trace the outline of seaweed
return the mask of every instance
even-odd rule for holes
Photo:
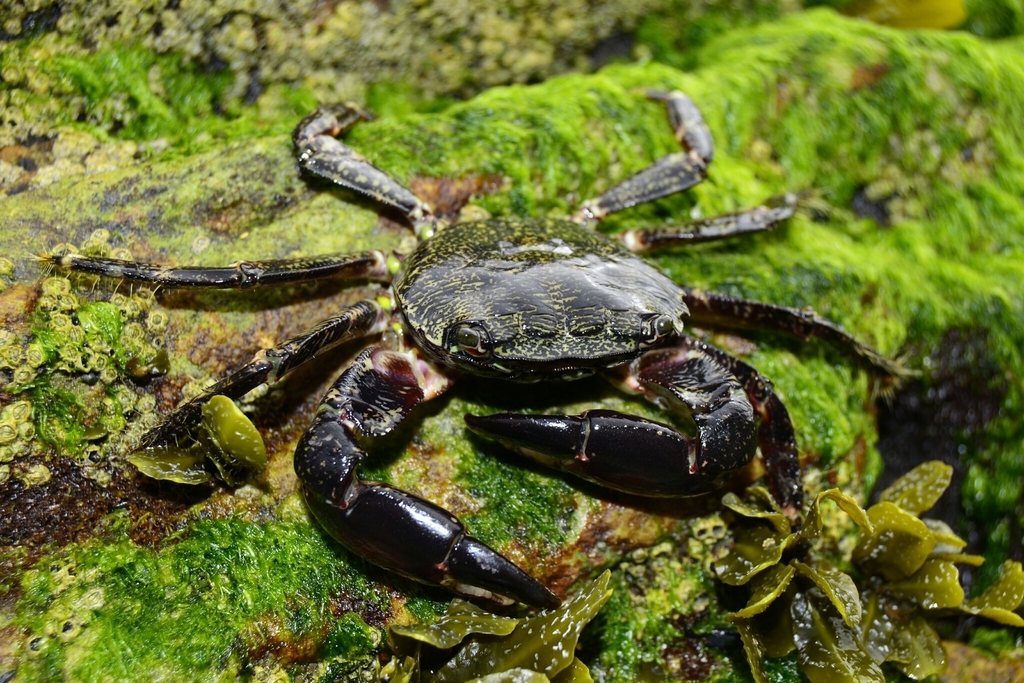
[[[939,637],[927,619],[958,611],[989,618],[1007,625],[1024,625],[1024,621],[1015,613],[1024,598],[1024,573],[1019,562],[1004,562],[999,579],[978,597],[965,602],[956,564],[980,564],[983,558],[959,553],[966,545],[945,523],[917,517],[932,507],[949,485],[953,468],[935,460],[916,467],[881,493],[879,502],[864,511],[852,498],[836,489],[820,492],[803,516],[803,528],[797,531],[762,488],[752,488],[744,501],[728,493],[722,503],[733,512],[734,549],[715,567],[720,580],[731,585],[747,585],[751,593],[745,607],[728,615],[741,636],[756,683],[768,681],[763,665],[764,657],[782,657],[795,650],[801,669],[812,683],[846,681],[861,683],[886,680],[881,665],[887,661],[915,681],[946,670],[947,658]],[[818,541],[822,531],[820,504],[832,499],[861,530],[861,539],[846,563],[849,572],[826,558]]]
[[[382,670],[380,680],[385,683],[403,683],[414,680],[435,683],[496,683],[503,681],[538,683],[581,683],[591,680],[588,669],[574,654],[581,631],[596,615],[613,591],[607,589],[611,574],[607,571],[581,589],[560,607],[524,619],[496,616],[462,600],[454,600],[446,613],[433,623],[391,627],[392,646],[400,654]],[[444,663],[436,667],[430,664],[439,660]]]

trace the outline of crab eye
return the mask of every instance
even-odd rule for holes
[[[649,314],[642,320],[641,327],[642,342],[648,344],[654,343],[674,333],[675,331],[675,325],[672,318],[665,314]]]
[[[485,357],[491,353],[491,336],[481,325],[469,323],[460,325],[454,328],[451,338],[456,346],[470,355],[476,357]]]

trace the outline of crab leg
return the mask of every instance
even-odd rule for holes
[[[657,229],[634,229],[625,231],[615,236],[629,249],[638,253],[669,246],[710,241],[750,233],[773,229],[778,222],[790,218],[795,212],[797,205],[797,195],[787,194],[770,199],[760,206],[739,212],[686,222],[681,225],[675,225]]]
[[[362,120],[370,120],[370,116],[352,104],[340,103],[322,106],[302,120],[293,132],[293,141],[299,153],[298,160],[301,167],[345,187],[358,191],[401,212],[415,226],[420,237],[428,237],[433,221],[433,209],[384,171],[374,166],[364,157],[335,138]]]
[[[140,448],[152,448],[175,442],[199,425],[202,415],[202,405],[218,394],[237,399],[262,384],[273,382],[303,364],[311,360],[318,354],[354,338],[380,333],[386,327],[388,315],[380,304],[374,301],[361,301],[302,333],[274,347],[259,351],[249,363],[208,388],[204,392],[179,406],[158,426],[143,436]]]
[[[773,390],[771,382],[750,365],[693,337],[683,336],[676,347],[652,350],[636,361],[636,368],[632,369],[649,397],[656,401],[667,393],[676,394],[679,384],[674,376],[693,354],[713,360],[718,366],[727,369],[730,376],[740,383],[759,420],[757,438],[765,466],[769,490],[782,509],[799,510],[802,494],[798,453],[793,425],[785,405]],[[635,391],[639,388],[626,384],[627,388]]]
[[[244,289],[308,282],[333,277],[352,279],[363,278],[385,282],[391,280],[387,265],[387,253],[374,250],[360,253],[261,261],[238,261],[226,267],[175,267],[115,259],[91,257],[78,254],[46,255],[39,258],[44,261],[68,270],[177,288]]]
[[[354,553],[392,571],[422,582],[441,585],[460,595],[505,604],[518,601],[539,607],[553,607],[559,600],[517,566],[466,532],[464,525],[449,512],[417,496],[382,483],[360,481],[356,468],[368,456],[358,443],[358,435],[381,436],[391,431],[417,404],[443,393],[450,381],[412,353],[372,348],[362,352],[321,401],[312,423],[300,441],[295,454],[294,465],[310,510],[328,532]]]
[[[708,492],[720,486],[729,473],[746,465],[753,457],[757,446],[755,412],[742,383],[719,358],[699,345],[689,344],[648,353],[629,364],[624,383],[627,389],[690,414],[697,428],[695,437],[684,435],[673,427],[614,411],[592,410],[577,416],[504,414],[482,417],[467,415],[465,419],[470,428],[536,460],[613,489],[645,496],[690,496]]]
[[[652,91],[647,93],[648,98],[665,101],[671,125],[678,141],[688,151],[667,155],[594,199],[584,202],[570,220],[582,223],[591,220],[600,220],[609,214],[634,205],[651,201],[685,190],[703,181],[714,154],[713,139],[699,109],[688,96],[678,91],[664,92]]]
[[[783,332],[804,340],[814,337],[822,339],[857,358],[867,369],[897,382],[908,375],[907,370],[898,362],[883,355],[874,349],[859,341],[835,323],[819,316],[810,308],[796,309],[755,301],[736,298],[704,290],[683,287],[682,295],[693,319],[698,322],[732,327]]]

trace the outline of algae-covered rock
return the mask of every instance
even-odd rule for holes
[[[658,4],[658,0],[563,1],[533,0],[490,3],[396,0],[383,2],[292,0],[267,2],[130,0],[0,2],[0,145],[23,144],[29,136],[50,135],[56,127],[80,121],[123,139],[177,138],[188,127],[194,136],[212,130],[200,119],[219,113],[235,133],[275,123],[270,119],[317,100],[391,100],[390,90],[409,91],[424,99],[467,95],[493,85],[533,81],[572,69],[586,69],[608,49],[593,51],[607,38],[632,30],[638,18]],[[240,111],[251,104],[262,116]]]
[[[811,192],[805,211],[772,233],[661,254],[654,259],[678,282],[797,307],[809,306],[922,373],[887,406],[872,402],[870,381],[850,360],[824,346],[762,334],[710,334],[710,340],[743,357],[773,379],[793,418],[811,492],[837,484],[856,495],[881,476],[877,428],[912,403],[922,429],[939,426],[941,448],[950,447],[965,502],[980,528],[991,582],[1011,551],[1024,464],[1024,325],[1024,206],[1023,45],[1018,38],[992,44],[964,34],[897,32],[817,11],[721,36],[694,54],[691,74],[655,62],[610,66],[593,75],[564,76],[530,87],[495,88],[435,112],[388,115],[354,128],[345,141],[444,210],[497,215],[568,215],[580,202],[676,148],[661,105],[643,99],[643,88],[683,89],[701,106],[718,143],[709,181],[688,194],[624,212],[601,224],[608,231],[730,211],[787,190]],[[15,670],[20,680],[278,677],[341,681],[373,674],[387,624],[433,619],[445,608],[446,595],[396,578],[349,555],[312,524],[297,493],[290,456],[322,390],[359,349],[353,344],[318,359],[316,366],[241,402],[267,445],[268,468],[239,488],[158,484],[136,473],[126,460],[133,439],[179,402],[265,347],[300,331],[356,299],[377,295],[375,285],[327,283],[266,292],[144,293],[125,284],[66,280],[28,257],[70,244],[84,251],[176,264],[215,264],[376,248],[408,249],[411,232],[388,213],[354,195],[298,175],[287,131],[298,117],[276,111],[264,126],[149,161],[83,176],[84,167],[49,184],[29,184],[2,200],[0,394],[0,591],[0,677]],[[710,589],[711,563],[723,555],[724,528],[709,515],[720,497],[657,504],[606,493],[539,468],[467,434],[461,415],[511,409],[580,410],[601,405],[664,420],[665,415],[594,380],[542,389],[467,381],[412,415],[395,434],[373,441],[366,474],[418,492],[458,514],[475,535],[503,551],[557,591],[630,554],[611,582],[617,591],[582,642],[594,678],[624,681],[699,673],[724,677],[743,656],[712,637],[726,613]],[[934,455],[883,431],[908,459]],[[784,661],[775,670],[788,681],[796,670]]]

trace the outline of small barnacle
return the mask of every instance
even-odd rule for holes
[[[89,238],[90,240],[94,240],[100,242],[108,242],[112,234],[106,229],[101,228],[92,232]]]
[[[8,446],[14,458],[22,457],[29,454],[30,450],[29,443],[22,440],[17,440]]]
[[[70,316],[64,313],[57,312],[51,315],[50,318],[50,328],[58,332],[63,332],[69,329],[73,326],[73,323]]]
[[[58,298],[56,296],[49,294],[44,294],[36,300],[36,305],[37,309],[49,311],[58,310],[59,306]]]
[[[30,401],[22,400],[11,404],[4,409],[4,414],[9,414],[17,424],[21,424],[30,421],[32,413],[32,405]]]
[[[161,418],[159,414],[154,412],[149,412],[141,415],[138,420],[140,425],[146,429],[151,429],[160,424]]]
[[[65,345],[61,350],[60,356],[61,360],[56,365],[57,369],[69,372],[85,372],[86,370],[82,354],[78,347],[71,345]]]
[[[137,318],[144,310],[140,301],[134,297],[129,297],[126,301],[122,310],[123,310],[128,319]]]
[[[109,302],[110,304],[120,309],[124,309],[128,300],[127,296],[119,292],[116,292],[111,295]]]
[[[79,325],[74,325],[69,329],[67,331],[67,340],[75,345],[79,345],[85,340],[85,332]]]
[[[110,388],[111,398],[119,404],[122,413],[126,414],[134,410],[138,396],[126,386],[121,385]]]
[[[80,253],[78,248],[76,245],[68,243],[56,243],[49,251],[49,253],[56,255],[76,254]]]
[[[155,302],[155,293],[150,288],[141,288],[135,292],[134,297],[142,306],[144,311],[149,309]]]
[[[91,238],[82,243],[81,250],[83,254],[94,257],[107,257],[109,252],[109,245],[105,242]]]
[[[122,247],[111,250],[110,255],[111,258],[124,261],[130,261],[134,259],[131,253],[128,249]]]
[[[25,360],[28,365],[34,368],[38,368],[47,362],[47,355],[42,345],[37,342],[29,343],[25,348]]]
[[[37,375],[34,368],[28,365],[21,365],[14,370],[13,383],[22,386],[29,384],[35,379]]]
[[[143,414],[153,412],[156,406],[156,398],[151,394],[144,394],[138,398],[135,407],[136,411]]]
[[[66,277],[50,277],[43,280],[41,284],[41,289],[44,295],[49,295],[57,297],[65,294],[69,294],[71,290],[70,283]]]
[[[20,478],[27,486],[40,485],[49,481],[51,477],[51,472],[47,466],[41,463],[37,463],[24,472]]]
[[[149,329],[154,332],[163,330],[167,327],[168,317],[167,313],[161,310],[154,310],[149,312],[146,319],[146,323]]]
[[[79,306],[79,300],[72,294],[65,294],[58,297],[56,305],[58,310],[65,311],[75,311]]]
[[[0,367],[15,368],[22,360],[22,347],[16,343],[12,343],[0,348]]]
[[[0,257],[0,277],[11,278],[14,274],[14,265],[12,261],[4,257]]]
[[[145,330],[141,323],[137,322],[130,322],[125,325],[122,334],[122,340],[126,342],[145,339]]]
[[[32,441],[35,437],[36,433],[35,426],[32,422],[26,422],[19,425],[18,430],[18,434],[21,440],[28,442]]]
[[[118,373],[116,368],[112,365],[109,365],[100,371],[99,379],[103,384],[108,385],[114,384],[118,379]]]
[[[86,356],[86,366],[93,372],[100,372],[107,367],[108,360],[106,356],[94,350],[90,350]]]
[[[8,419],[0,424],[0,445],[7,446],[14,442],[18,437],[18,432],[16,424],[12,420]]]
[[[113,347],[103,338],[94,336],[87,343],[85,347],[90,352],[94,354],[99,354],[109,358],[113,353]]]
[[[59,635],[60,641],[67,642],[77,637],[82,631],[82,625],[81,620],[75,617],[71,617],[62,624]]]

